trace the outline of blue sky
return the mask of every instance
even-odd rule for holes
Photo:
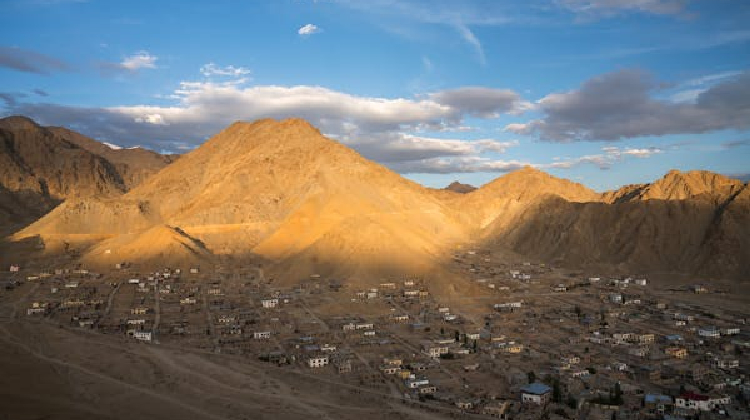
[[[324,133],[420,183],[438,188],[454,180],[480,185],[527,164],[600,190],[657,179],[671,169],[704,169],[744,177],[750,170],[750,4],[745,0],[535,0],[528,1],[306,0],[179,2],[80,0],[5,0],[0,18],[0,115],[27,114],[43,124],[67,126],[102,141],[125,147],[139,145],[161,151],[186,152],[237,119],[304,117]]]

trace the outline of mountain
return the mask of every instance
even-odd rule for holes
[[[15,240],[40,237],[48,254],[74,247],[82,254],[81,261],[91,266],[127,261],[161,265],[183,265],[191,261],[247,264],[261,260],[271,262],[266,274],[278,282],[292,284],[315,273],[362,284],[397,274],[429,275],[434,284],[449,287],[455,275],[447,266],[450,254],[460,245],[512,252],[529,258],[571,266],[642,273],[659,272],[688,273],[711,277],[743,278],[750,274],[750,192],[746,183],[706,171],[671,172],[653,183],[632,185],[600,194],[584,186],[529,167],[507,174],[467,194],[425,188],[325,137],[315,128],[300,118],[281,121],[265,119],[252,123],[236,122],[125,193],[69,197],[61,205],[14,236]]]
[[[343,275],[377,272],[383,273],[427,270],[448,245],[465,241],[464,229],[454,211],[423,187],[402,177],[386,168],[365,159],[351,149],[325,137],[307,122],[297,119],[278,121],[268,119],[249,123],[235,123],[121,197],[110,199],[68,201],[22,232],[20,236],[40,235],[46,237],[68,234],[107,235],[136,235],[159,224],[171,226],[202,242],[210,253],[229,256],[256,255],[277,261],[280,268],[289,268],[289,279],[322,269]],[[116,255],[128,246],[112,246],[109,255]]]
[[[180,155],[170,154],[160,154],[150,150],[139,147],[129,148],[116,148],[92,139],[74,131],[60,127],[47,127],[47,129],[59,137],[77,146],[103,158],[113,164],[116,170],[121,177],[127,189],[131,189],[146,179],[177,159]]]
[[[570,266],[594,265],[625,268],[639,272],[671,271],[692,273],[716,277],[744,277],[750,274],[748,259],[750,224],[750,206],[748,186],[739,181],[706,171],[693,171],[685,173],[671,171],[661,179],[649,184],[632,185],[585,200],[580,196],[576,199],[560,194],[547,195],[524,206],[523,210],[503,219],[499,226],[492,226],[484,231],[484,242],[490,246],[507,247],[519,253],[546,260],[556,260]]]
[[[465,184],[455,181],[443,189],[450,191],[462,194],[466,194],[472,192],[477,189],[477,188],[469,184]]]
[[[34,221],[66,199],[99,198],[118,196],[170,163],[174,158],[143,150],[112,150],[100,143],[67,129],[40,126],[31,119],[15,116],[0,119],[0,218],[3,222],[2,236],[16,228]]]
[[[531,167],[527,167],[498,178],[484,185],[472,193],[464,195],[455,201],[455,205],[471,218],[472,224],[482,230],[482,234],[486,236],[505,228],[508,222],[519,214],[524,212],[528,206],[545,197],[552,196],[557,196],[567,201],[577,202],[600,201],[600,195],[580,184],[554,177],[546,173]]]

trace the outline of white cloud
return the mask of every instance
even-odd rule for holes
[[[497,160],[473,156],[469,157],[429,158],[387,165],[399,173],[408,174],[418,174],[433,173],[440,174],[463,173],[476,173],[480,172],[489,173],[505,173],[521,169],[527,166],[535,166],[528,163],[515,160]]]
[[[408,98],[391,98],[358,96],[318,86],[249,86],[242,68],[207,65],[201,69],[201,74],[217,74],[233,76],[226,80],[184,81],[166,97],[175,101],[172,105],[139,105],[102,108],[83,108],[50,104],[15,103],[8,111],[29,116],[44,124],[68,126],[94,138],[127,147],[137,138],[142,145],[155,150],[184,150],[200,143],[233,122],[239,120],[250,121],[262,118],[279,118],[297,117],[306,119],[326,134],[352,147],[371,159],[403,169],[415,170],[417,163],[408,167],[407,162],[416,162],[424,168],[437,165],[435,170],[443,171],[452,165],[463,171],[499,171],[509,167],[495,163],[488,156],[500,154],[520,144],[517,140],[441,138],[425,133],[476,131],[463,123],[467,117],[493,118],[502,113],[511,113],[522,107],[520,96],[510,90],[475,87],[459,88]],[[462,158],[454,162],[425,159]]]
[[[136,71],[140,69],[152,69],[156,68],[156,62],[158,57],[152,55],[146,51],[140,51],[126,58],[118,65],[123,69],[130,71]]]
[[[119,150],[123,148],[122,147],[112,143],[104,142],[102,143],[107,146],[111,149],[115,150]]]
[[[151,114],[146,114],[134,118],[134,121],[138,123],[142,123],[158,125],[165,125],[166,123],[163,118],[161,114],[157,113]]]
[[[486,65],[486,59],[484,51],[481,43],[471,30],[465,25],[461,23],[454,24],[454,26],[464,40],[473,47],[476,53],[477,58],[482,65]]]
[[[622,148],[611,146],[606,146],[601,148],[602,153],[596,154],[590,154],[578,157],[565,159],[556,157],[553,163],[537,165],[542,168],[568,169],[586,164],[590,164],[596,166],[601,169],[608,169],[618,162],[622,161],[627,157],[632,157],[646,159],[658,154],[664,153],[663,149],[655,147],[639,148]]]
[[[239,77],[247,75],[251,73],[249,69],[242,67],[237,67],[230,65],[223,67],[218,67],[215,63],[211,62],[211,63],[206,64],[200,68],[200,72],[206,77],[217,76],[228,76]]]
[[[298,34],[303,36],[307,36],[321,32],[320,28],[313,24],[310,23],[303,26],[298,29]]]
[[[500,141],[492,139],[465,140],[461,139],[448,139],[419,136],[401,133],[385,133],[383,134],[373,134],[353,139],[346,143],[356,149],[367,158],[384,163],[399,163],[444,157],[475,157],[487,153],[505,153],[508,148],[519,146],[519,141]]]

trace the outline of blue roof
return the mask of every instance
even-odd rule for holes
[[[539,395],[551,392],[551,388],[545,384],[536,382],[536,383],[529,384],[525,386],[520,390],[524,393]]]
[[[644,398],[646,403],[667,402],[671,403],[672,400],[670,396],[659,394],[646,394]]]

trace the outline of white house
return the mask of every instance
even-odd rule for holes
[[[675,399],[675,406],[681,409],[705,411],[710,411],[721,406],[731,404],[731,398],[727,396],[721,397],[710,397],[710,396],[692,393],[685,393]]]
[[[313,356],[315,357],[310,357],[308,360],[308,366],[311,368],[320,368],[325,366],[329,364],[329,357],[327,356]]]
[[[406,386],[411,389],[416,389],[420,387],[421,386],[429,385],[429,379],[425,378],[421,378],[419,379],[413,378],[415,379],[410,379],[406,380]]]
[[[149,342],[151,342],[152,338],[152,332],[150,331],[135,331],[133,335],[133,337],[137,340]]]
[[[710,327],[702,327],[698,329],[698,335],[702,337],[711,338],[719,338],[720,336],[720,330],[713,326],[708,326]]]
[[[729,369],[735,369],[739,367],[739,360],[737,359],[715,359],[714,364],[717,368],[726,370]]]
[[[610,293],[609,296],[609,301],[612,303],[618,303],[616,304],[622,303],[623,299],[622,294],[618,293]]]
[[[549,386],[541,383],[532,383],[521,388],[521,401],[523,404],[546,405],[549,401],[551,396],[552,390]]]
[[[503,311],[504,310],[511,310],[518,309],[522,307],[522,302],[518,301],[520,302],[516,302],[500,303],[494,304],[494,309]]]
[[[279,302],[277,298],[271,298],[267,299],[262,299],[261,302],[263,308],[275,308],[278,304]]]
[[[440,355],[449,353],[449,349],[448,345],[444,344],[435,343],[429,342],[425,342],[421,343],[421,352],[427,355],[431,358],[436,359],[440,357]]]
[[[256,339],[270,339],[271,335],[271,332],[269,331],[257,331],[253,333],[253,338]]]

